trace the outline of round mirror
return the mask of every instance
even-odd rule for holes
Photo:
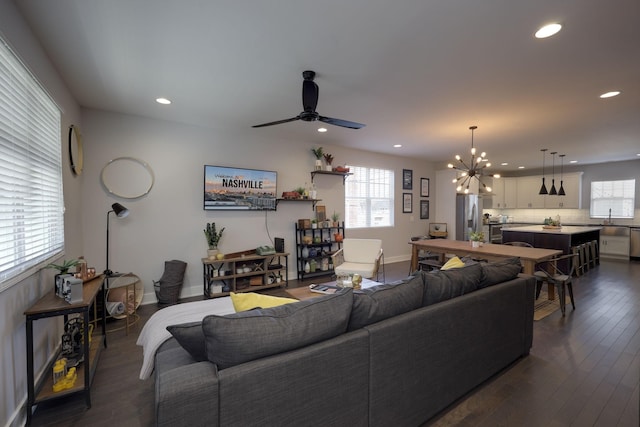
[[[154,183],[154,175],[150,166],[144,161],[131,157],[119,157],[108,162],[103,168],[101,172],[101,181],[103,186],[109,193],[124,199],[134,199],[144,196],[150,192]]]
[[[73,174],[78,175],[82,174],[83,166],[83,147],[81,135],[78,129],[74,124],[69,127],[68,141],[68,145],[70,165]]]

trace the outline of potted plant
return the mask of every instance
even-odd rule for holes
[[[326,170],[328,171],[332,171],[332,162],[334,158],[331,154],[328,153],[324,153],[323,157],[324,157],[326,164]]]
[[[54,287],[56,295],[62,297],[62,285],[63,277],[70,274],[69,269],[76,266],[80,261],[77,259],[73,259],[69,260],[65,260],[60,264],[49,263],[45,268],[52,268],[58,270],[58,274],[55,275],[54,280]]]
[[[224,227],[219,231],[216,230],[216,223],[207,223],[206,228],[203,230],[206,238],[209,249],[208,250],[208,254],[209,258],[215,258],[218,252],[218,245],[224,231],[226,227]]]
[[[299,194],[299,197],[303,198],[304,197],[305,189],[304,187],[299,187],[293,190]]]
[[[484,240],[484,233],[482,232],[471,232],[470,235],[470,239],[474,248],[479,247],[480,245]]]
[[[315,170],[322,170],[322,164],[323,152],[323,148],[321,147],[317,147],[319,148],[312,148],[311,150],[315,157],[316,157],[315,166]]]
[[[311,218],[311,227],[312,229],[316,229],[317,227],[317,219],[313,218],[312,220]]]
[[[332,218],[334,228],[339,226],[338,220],[339,222],[339,214],[335,211],[334,211],[331,218]]]

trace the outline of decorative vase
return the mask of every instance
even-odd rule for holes
[[[302,258],[308,258],[309,256],[309,250],[307,246],[304,246],[302,250]]]
[[[471,241],[472,245],[473,248],[477,248],[480,247],[481,242],[479,241]]]
[[[305,273],[309,273],[311,268],[309,262],[307,261],[304,266],[304,271]]]
[[[333,169],[331,165],[329,164],[327,164],[326,167],[326,171],[327,171],[331,172]]]
[[[322,160],[320,159],[316,159],[315,164],[315,169],[318,170],[322,170]]]
[[[207,252],[208,258],[211,260],[215,260],[219,251],[217,248],[211,248],[207,250]]]
[[[317,229],[317,223],[312,223],[311,226],[312,229]]]

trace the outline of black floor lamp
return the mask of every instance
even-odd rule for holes
[[[125,207],[118,203],[115,203],[111,205],[112,210],[108,211],[107,216],[106,246],[106,268],[104,272],[105,276],[110,276],[114,273],[109,269],[109,222],[110,218],[109,216],[112,211],[119,218],[123,218],[129,215],[129,210]]]

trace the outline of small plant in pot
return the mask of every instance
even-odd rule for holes
[[[479,247],[480,245],[484,240],[484,233],[482,232],[471,232],[470,235],[470,239],[472,243],[472,247]]]
[[[326,153],[323,155],[326,163],[326,170],[328,171],[332,171],[332,162],[334,158],[333,155],[329,154],[330,153]]]
[[[56,295],[62,297],[62,285],[63,277],[72,274],[68,271],[73,267],[74,267],[79,263],[79,259],[72,259],[70,260],[65,260],[60,264],[56,264],[52,263],[48,264],[45,268],[52,268],[58,270],[58,274],[55,275],[54,282],[54,287]]]
[[[209,258],[215,258],[218,252],[218,245],[224,231],[225,227],[217,231],[215,223],[207,223],[206,228],[203,230],[207,241],[208,248],[208,254]]]
[[[339,217],[340,217],[338,213],[334,211],[331,218],[332,218],[334,228],[339,226]]]
[[[311,150],[314,155],[316,158],[315,166],[315,170],[322,170],[322,160],[324,152],[322,147],[317,147],[319,148],[312,148]]]

